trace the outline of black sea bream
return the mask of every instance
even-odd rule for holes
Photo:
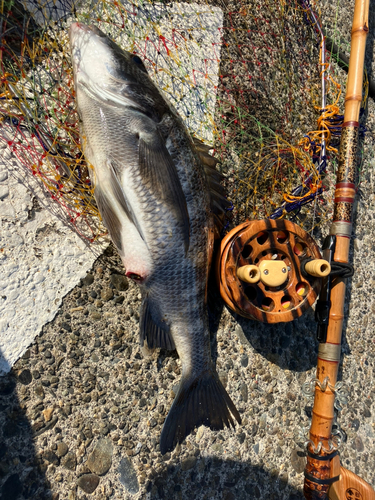
[[[86,159],[91,166],[96,200],[104,222],[125,266],[126,275],[139,283],[143,296],[140,324],[140,341],[142,345],[146,341],[149,347],[176,348],[182,364],[182,377],[178,392],[163,427],[159,449],[164,453],[183,440],[193,428],[202,424],[218,429],[235,424],[233,417],[240,423],[239,414],[219,379],[210,357],[210,340],[206,302],[208,275],[212,256],[214,235],[214,209],[223,201],[217,173],[212,166],[203,166],[202,159],[212,159],[203,146],[197,148],[178,114],[151,80],[143,63],[138,56],[124,51],[96,27],[89,27],[81,23],[73,23],[70,29],[70,37],[77,106],[80,119],[81,141]]]

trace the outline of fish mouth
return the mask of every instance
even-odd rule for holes
[[[78,58],[81,54],[80,47],[89,41],[90,36],[94,33],[96,34],[92,26],[88,26],[83,23],[79,22],[75,22],[70,25],[69,31],[69,37],[72,50],[73,62],[78,63]]]
[[[100,29],[93,25],[87,25],[81,22],[73,22],[70,26],[69,31],[69,35],[71,43],[74,43],[76,37],[78,36],[82,36],[82,32],[86,35],[94,34],[102,38],[106,38],[106,36]]]
[[[126,95],[126,87],[137,84],[137,80],[133,77],[132,73],[123,72],[119,71],[121,60],[129,54],[122,50],[103,32],[95,26],[86,24],[79,22],[75,22],[70,25],[69,32],[71,51],[71,58],[73,69],[74,86],[76,91],[79,89],[86,93],[91,98],[102,102],[111,103],[116,106],[123,105],[134,107],[134,103],[131,97]],[[140,110],[144,109],[140,106],[138,106]]]
[[[87,34],[91,33],[91,28],[88,26],[82,23],[78,22],[73,22],[75,23],[72,23],[69,29],[69,37],[71,45],[73,48],[75,44],[76,45],[78,36],[79,37],[81,37],[82,33]]]
[[[83,24],[78,22],[73,22],[69,29],[69,36],[71,48],[72,60],[73,66],[76,72],[78,72],[81,60],[82,54],[81,48],[82,42],[82,33],[87,34],[90,32],[89,27]]]
[[[88,33],[93,30],[93,27],[80,22],[73,22],[70,27],[69,29],[69,33],[70,37],[74,36],[76,34],[81,31]]]

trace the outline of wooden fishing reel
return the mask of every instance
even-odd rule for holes
[[[268,323],[288,322],[302,315],[304,311],[314,303],[320,290],[321,278],[330,273],[330,264],[322,259],[317,245],[308,233],[292,222],[285,220],[273,220],[265,219],[245,222],[232,230],[222,240],[216,263],[216,272],[222,298],[229,307],[242,316]]]

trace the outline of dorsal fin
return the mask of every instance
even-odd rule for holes
[[[215,238],[219,238],[222,228],[223,229],[226,210],[232,206],[231,202],[225,197],[225,191],[221,183],[223,177],[221,173],[216,170],[216,165],[219,161],[208,153],[212,148],[193,136],[193,141],[200,160],[203,166],[206,176],[211,199],[211,209],[214,215],[215,229]]]

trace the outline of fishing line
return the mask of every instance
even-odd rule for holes
[[[150,2],[102,0],[80,6],[67,1],[45,6],[33,1],[31,15],[20,4],[1,4],[0,17],[1,78],[0,87],[1,109],[0,136],[26,169],[39,178],[54,200],[60,203],[80,234],[92,241],[103,232],[79,138],[67,30],[72,21],[92,22],[115,39],[125,49],[140,56],[153,79],[175,106],[194,135],[212,145],[220,164],[229,198],[233,204],[229,227],[247,218],[286,217],[295,220],[307,230],[312,230],[329,211],[331,193],[323,187],[326,166],[334,164],[342,120],[339,109],[343,102],[334,79],[328,53],[322,71],[327,73],[326,106],[321,108],[321,60],[320,40],[322,29],[315,2],[263,2],[261,10],[256,1],[239,2],[234,11],[225,2],[216,7],[204,1],[178,3],[168,7]],[[319,163],[322,133],[325,137],[328,157]]]

